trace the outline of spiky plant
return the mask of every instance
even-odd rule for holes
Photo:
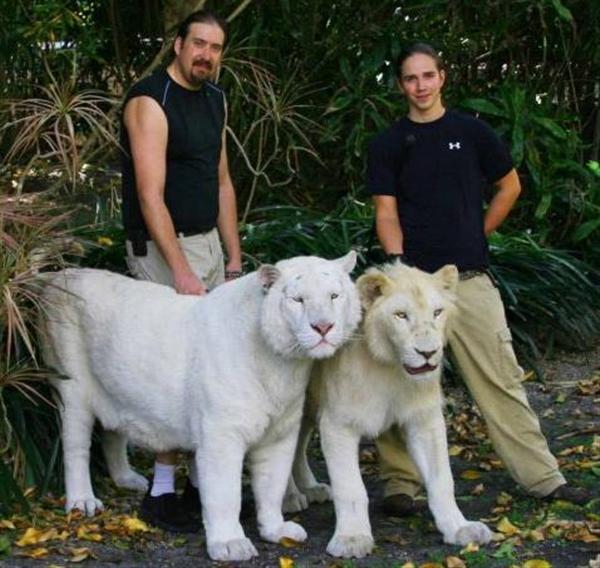
[[[38,86],[39,97],[35,97],[4,102],[3,108],[5,119],[0,134],[7,132],[12,141],[4,158],[4,163],[13,164],[26,160],[18,186],[19,192],[32,166],[37,163],[46,161],[58,167],[57,172],[64,172],[71,185],[75,186],[82,165],[100,148],[108,144],[114,145],[118,144],[114,129],[116,121],[109,111],[115,107],[117,100],[100,91],[90,89],[78,90],[75,73],[68,81],[61,81],[55,77],[46,64],[48,79],[47,86]]]
[[[16,502],[24,503],[20,489],[26,485],[35,485],[41,488],[48,486],[57,463],[58,441],[58,423],[47,381],[49,373],[40,364],[36,346],[37,341],[39,310],[43,309],[37,275],[40,271],[65,266],[68,256],[80,254],[83,250],[63,227],[67,213],[59,213],[59,208],[42,194],[23,196],[6,195],[0,195],[0,504],[0,513]]]

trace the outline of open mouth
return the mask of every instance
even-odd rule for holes
[[[411,367],[407,365],[404,365],[405,370],[412,375],[416,375],[426,373],[433,371],[437,369],[437,365],[425,364],[419,367]]]

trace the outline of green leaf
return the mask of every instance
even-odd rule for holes
[[[597,161],[591,160],[586,163],[587,168],[595,175],[595,176],[600,177],[600,163]]]
[[[577,242],[582,240],[586,238],[600,227],[600,217],[586,222],[580,225],[575,232],[573,236],[573,240]]]
[[[11,542],[9,538],[5,536],[0,536],[0,556],[6,555],[10,554],[11,550]]]
[[[535,116],[532,117],[532,121],[541,126],[557,138],[563,140],[567,138],[567,134],[563,128],[555,121],[549,118],[543,117]]]
[[[535,214],[535,219],[541,219],[545,217],[552,203],[553,195],[549,193],[545,193],[547,194],[543,195],[536,209]]]
[[[491,556],[495,557],[493,558],[514,560],[515,558],[514,549],[514,545],[509,542],[505,542],[499,546],[497,551]]]
[[[573,21],[573,17],[571,11],[565,6],[563,4],[560,0],[550,0],[550,2],[555,9],[560,18],[564,20],[569,22]]]
[[[519,125],[515,125],[512,135],[511,155],[516,167],[517,167],[522,163],[524,155],[524,147],[525,139],[524,132],[523,128]]]
[[[506,117],[506,112],[502,109],[492,102],[486,99],[477,99],[473,98],[471,99],[466,99],[461,102],[461,106],[475,111],[494,116],[502,117]]]

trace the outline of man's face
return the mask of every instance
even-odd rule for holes
[[[221,60],[225,37],[223,31],[219,25],[206,23],[193,23],[189,27],[187,36],[183,39],[179,36],[175,42],[176,63],[183,77],[191,87],[199,87],[205,80],[213,77]]]
[[[416,53],[405,60],[402,65],[401,76],[398,82],[400,89],[406,97],[409,105],[413,110],[419,113],[424,113],[442,106],[441,99],[441,92],[445,79],[445,73],[437,68],[435,60],[428,55],[424,54]]]

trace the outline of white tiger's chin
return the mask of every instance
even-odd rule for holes
[[[322,359],[330,357],[334,354],[336,350],[336,346],[330,343],[325,341],[320,341],[317,345],[313,347],[308,350],[308,354],[311,358],[318,359]]]

